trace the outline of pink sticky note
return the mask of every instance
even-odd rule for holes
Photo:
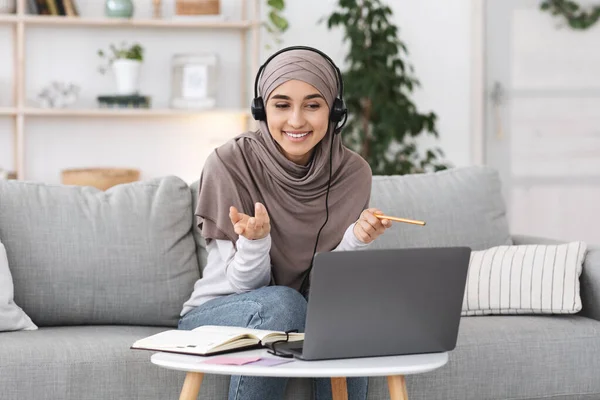
[[[266,358],[262,358],[257,361],[253,362],[252,361],[249,365],[271,366],[273,366],[291,362],[294,360],[292,359],[282,359]]]
[[[261,357],[238,357],[218,356],[202,362],[205,363],[211,364],[230,365],[242,365],[253,362],[258,361]]]

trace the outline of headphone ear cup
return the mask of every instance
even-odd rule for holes
[[[331,123],[332,122],[336,124],[338,123],[342,120],[345,110],[345,109],[343,101],[339,98],[335,98],[331,111],[330,116]]]
[[[251,107],[251,111],[252,115],[255,120],[264,121],[266,120],[266,114],[262,97],[258,97],[253,99]]]
[[[339,98],[335,98],[333,106],[331,111],[330,118],[331,122],[337,125],[343,119],[347,116],[347,110],[343,100]],[[338,134],[341,130],[341,127],[345,124],[345,120],[343,125],[338,127],[333,131]]]

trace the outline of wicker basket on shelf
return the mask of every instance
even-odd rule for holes
[[[16,180],[17,178],[17,173],[13,171],[6,171],[2,169],[0,169],[0,180]]]
[[[176,0],[176,15],[213,15],[220,14],[220,0]]]
[[[116,185],[138,181],[140,177],[140,171],[136,169],[112,168],[87,168],[83,169],[67,169],[62,171],[62,183],[66,185],[93,186],[101,190],[105,190]]]

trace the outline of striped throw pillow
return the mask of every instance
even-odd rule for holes
[[[529,245],[499,246],[480,251],[472,251],[462,309],[462,316],[502,314],[570,314],[579,312],[582,307],[579,281],[587,248],[585,242],[572,242],[556,245]]]

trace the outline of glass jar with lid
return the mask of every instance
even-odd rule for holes
[[[204,54],[177,54],[173,56],[172,63],[172,84],[171,107],[179,109],[208,109],[216,107],[217,73],[218,59],[216,54],[212,53],[206,53]]]

